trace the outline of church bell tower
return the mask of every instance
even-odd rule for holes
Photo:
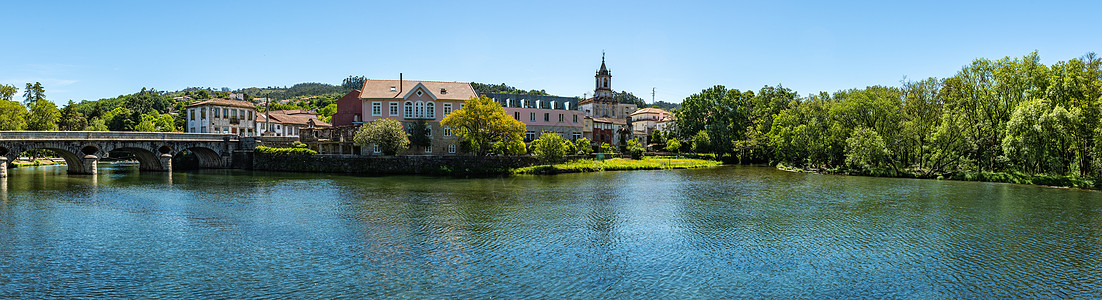
[[[596,83],[594,95],[595,100],[611,101],[613,96],[613,92],[610,86],[611,76],[610,71],[606,68],[604,53],[602,53],[602,63],[595,76],[595,81]]]

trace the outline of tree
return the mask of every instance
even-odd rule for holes
[[[633,159],[641,159],[645,151],[638,139],[632,139],[627,141],[625,149],[627,154]]]
[[[409,137],[410,145],[418,147],[423,150],[427,147],[431,147],[432,143],[430,136],[431,132],[428,124],[422,120],[411,123],[410,137]]]
[[[574,155],[578,153],[578,148],[574,143],[569,140],[563,140],[563,145],[565,148],[565,154],[568,155]]]
[[[71,99],[68,104],[61,110],[61,119],[59,123],[59,129],[65,131],[77,131],[84,130],[84,128],[88,126],[88,121],[81,112],[77,111],[75,107],[76,105]]]
[[[543,132],[538,139],[532,142],[532,147],[536,158],[543,164],[549,164],[561,162],[566,152],[566,148],[564,145],[565,140],[559,134],[551,132]]]
[[[846,139],[846,163],[849,167],[860,170],[867,170],[883,166],[888,164],[888,157],[890,154],[883,139],[876,131],[869,128],[862,127],[855,130],[850,138]]]
[[[94,117],[89,121],[88,126],[82,130],[89,131],[107,131],[109,130],[103,119],[98,117]]]
[[[4,84],[0,84],[0,100],[11,101],[16,93],[18,92],[18,88],[13,85]]]
[[[55,104],[44,99],[40,99],[30,108],[31,112],[27,119],[27,127],[29,130],[42,131],[54,131],[58,130],[58,123],[60,119],[60,113]]]
[[[363,85],[367,78],[363,76],[355,76],[351,75],[344,79],[341,86],[344,90],[350,91],[358,89],[361,89]]]
[[[332,116],[336,113],[337,109],[337,105],[334,103],[329,104],[318,110],[318,113],[322,121],[329,123],[332,121]]]
[[[522,140],[526,128],[524,124],[505,114],[504,110],[499,103],[485,96],[478,96],[467,100],[463,108],[455,111],[445,117],[440,124],[451,128],[461,141],[467,141],[472,152],[482,155],[489,153],[493,144],[511,140]]]
[[[584,155],[592,154],[593,150],[591,142],[588,138],[583,137],[574,142],[578,149],[576,153]]]
[[[40,82],[36,82],[33,84],[27,82],[24,92],[24,105],[27,107],[31,107],[40,100],[45,100],[44,89]]]
[[[666,143],[666,147],[664,148],[668,151],[678,153],[682,145],[682,143],[676,138],[670,138]]]
[[[710,136],[707,131],[702,130],[692,137],[691,151],[695,153],[712,153],[712,140]]]
[[[619,152],[607,142],[600,144],[600,149],[601,153],[610,154],[614,154]]]
[[[0,130],[9,131],[26,130],[26,120],[28,112],[25,107],[18,102],[6,100],[0,100]]]
[[[353,139],[355,144],[362,147],[374,145],[378,146],[385,155],[395,155],[399,152],[408,148],[410,143],[407,135],[400,122],[394,119],[386,118],[382,118],[361,126],[357,131]]]

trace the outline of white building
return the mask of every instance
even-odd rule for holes
[[[301,129],[310,128],[326,128],[333,125],[320,120],[317,114],[302,110],[281,110],[262,113],[259,113],[256,124],[256,132],[263,136],[299,137]]]
[[[256,135],[256,108],[252,103],[244,101],[217,98],[208,100],[196,102],[186,106],[187,120],[186,131],[193,133],[216,133],[233,134],[245,137]]]

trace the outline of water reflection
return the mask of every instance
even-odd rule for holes
[[[1102,242],[1099,193],[1015,185],[814,175],[780,172],[770,168],[726,167],[700,170],[619,172],[483,179],[454,179],[423,177],[358,177],[221,170],[169,173],[138,172],[129,168],[104,167],[98,176],[64,174],[64,168],[16,170],[0,184],[0,275],[0,297],[39,298],[56,295],[83,296],[202,298],[243,298],[280,296],[297,298],[366,297],[450,298],[722,298],[743,297],[858,298],[1090,297],[1102,293]]]

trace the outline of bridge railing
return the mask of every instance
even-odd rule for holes
[[[240,139],[237,135],[227,134],[199,133],[155,132],[86,131],[0,131],[0,140],[18,140],[22,141],[29,140],[146,140],[169,141],[236,141]]]

